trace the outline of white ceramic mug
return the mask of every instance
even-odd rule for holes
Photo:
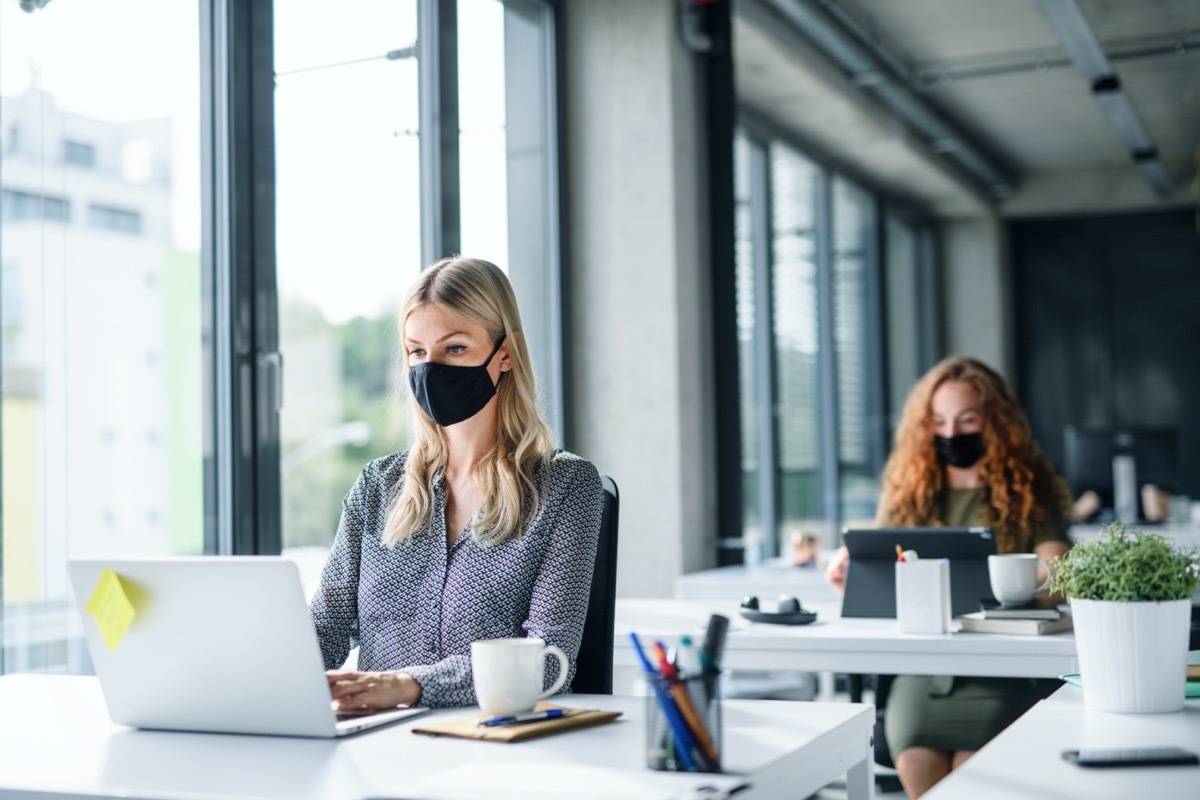
[[[1007,605],[1018,605],[1030,602],[1036,594],[1048,587],[1054,571],[1049,563],[1033,554],[1021,553],[990,555],[988,561],[990,585],[994,596],[1000,602]],[[1047,571],[1046,579],[1039,584],[1038,579],[1038,564],[1044,565]]]
[[[568,674],[569,662],[562,649],[531,637],[475,641],[471,644],[473,680],[477,699],[484,712],[493,716],[504,716],[530,711],[538,701],[555,693],[561,688]],[[546,655],[554,655],[561,666],[553,686],[543,690]]]

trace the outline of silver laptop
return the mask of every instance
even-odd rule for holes
[[[71,560],[68,568],[88,647],[112,721],[138,728],[333,738],[425,714],[427,708],[403,708],[370,714],[339,717],[333,707],[316,635],[295,563],[279,557],[196,557],[188,558]],[[127,626],[120,624],[120,613],[106,625],[111,640],[120,635],[114,651],[106,643],[96,616],[86,609],[107,567],[115,573],[135,615]],[[111,598],[107,611],[121,605],[121,597]]]

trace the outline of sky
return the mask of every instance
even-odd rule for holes
[[[378,57],[416,42],[416,0],[356,0],[352,7],[314,0],[280,0],[275,5],[277,248],[280,297],[315,303],[332,322],[393,310],[421,266],[417,68],[415,59],[388,61]],[[172,247],[183,252],[198,252],[201,239],[199,20],[198,5],[184,0],[124,0],[118,5],[87,0],[55,0],[31,15],[19,10],[16,0],[0,0],[0,95],[17,97],[36,81],[64,111],[116,123],[167,117],[172,120]],[[500,0],[459,0],[463,251],[506,265],[503,10]]]

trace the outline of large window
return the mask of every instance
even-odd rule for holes
[[[457,0],[458,57],[461,253],[491,260],[507,272],[517,295],[537,380],[543,413],[560,437],[564,429],[560,309],[557,138],[554,80],[554,24],[550,6],[538,0]]]
[[[399,385],[400,357],[396,315],[405,291],[425,262],[458,252],[494,261],[510,275],[518,296],[547,415],[559,420],[558,271],[553,85],[553,22],[548,5],[528,0],[444,0],[450,7],[431,2],[380,0],[354,5],[355,25],[331,36],[328,3],[299,0],[275,5],[275,116],[279,313],[284,382],[280,445],[284,551],[299,562],[309,582],[314,580],[336,529],[342,499],[365,462],[408,447],[409,411],[406,387]],[[439,14],[440,25],[455,25],[454,55],[447,54],[445,37],[427,64],[419,59],[423,14]],[[442,210],[439,241],[460,245],[422,252],[422,180]],[[458,136],[430,135],[422,128],[458,118]],[[438,94],[422,92],[432,76],[419,70],[437,70]],[[439,96],[442,114],[434,115],[421,105]]]
[[[399,356],[395,317],[403,293],[426,261],[460,251],[459,241],[507,269],[518,291],[547,410],[561,428],[554,22],[551,3],[527,0],[366,0],[346,8],[308,0],[197,0],[193,3],[129,0],[116,15],[107,3],[54,2],[27,12],[17,2],[0,2],[0,327],[2,331],[0,671],[90,671],[64,565],[69,558],[288,552],[312,581],[336,531],[342,498],[367,460],[407,447],[408,406],[397,383]]]
[[[199,17],[195,3],[128,0],[116,14],[109,4],[57,2],[26,14],[16,2],[0,3],[0,130],[4,136],[0,243],[3,349],[2,448],[2,661],[0,671],[87,671],[89,667],[64,567],[67,558],[193,554],[204,550],[200,140]]]
[[[883,289],[880,271],[878,201],[874,195],[772,135],[741,130],[735,143],[735,180],[736,290],[744,508],[743,527],[747,562],[785,549],[792,534],[815,533],[832,545],[841,526],[870,522],[878,496],[878,479],[887,450]]]
[[[396,315],[404,290],[421,268],[419,124],[416,0],[377,0],[353,4],[354,25],[330,27],[331,7],[325,2],[298,0],[275,4],[276,241],[280,348],[283,355],[284,388],[280,424],[283,545],[312,573],[326,553],[339,519],[342,498],[367,460],[401,449],[407,438],[407,414],[399,401]]]

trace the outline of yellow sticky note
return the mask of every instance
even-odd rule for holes
[[[115,652],[122,639],[136,616],[136,611],[129,599],[119,576],[110,569],[105,568],[85,608],[95,619],[101,634],[110,651]]]

